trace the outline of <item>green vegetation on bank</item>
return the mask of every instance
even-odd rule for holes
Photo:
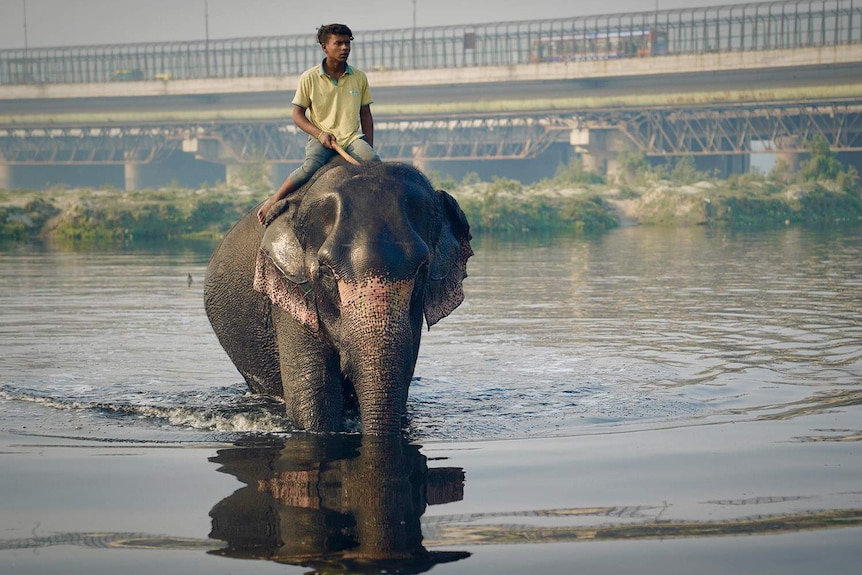
[[[115,189],[85,190],[52,189],[38,192],[17,190],[0,192],[0,237],[18,239],[38,237],[57,240],[84,241],[146,240],[180,238],[201,239],[219,238],[243,215],[266,196],[268,190],[230,189],[223,187],[196,190],[173,188],[127,192]]]
[[[548,230],[595,233],[613,228],[622,222],[670,226],[692,225],[755,226],[782,224],[830,224],[838,222],[862,223],[862,191],[856,169],[843,167],[825,141],[819,138],[810,145],[810,157],[795,173],[780,165],[768,174],[745,174],[724,180],[696,171],[690,158],[683,158],[671,166],[650,166],[643,156],[633,154],[622,157],[622,170],[611,182],[583,170],[578,160],[559,168],[555,177],[527,186],[513,179],[497,178],[485,183],[472,174],[459,183],[430,173],[434,186],[449,191],[457,198],[475,232],[506,232],[523,233]],[[183,238],[218,239],[245,213],[271,194],[269,187],[251,173],[246,180],[258,183],[235,189],[222,185],[193,190],[176,187],[129,192],[113,189],[88,190],[0,191],[0,238],[19,240],[42,238],[63,241],[102,241]]]
[[[862,223],[862,192],[857,171],[852,167],[845,169],[823,139],[818,137],[810,144],[810,158],[795,172],[780,163],[768,174],[752,173],[721,179],[696,170],[692,158],[684,157],[670,165],[651,166],[640,153],[622,156],[620,173],[611,181],[582,170],[578,160],[560,168],[554,177],[526,187],[515,180],[496,179],[490,183],[467,179],[459,184],[435,179],[436,186],[452,190],[476,231],[532,231],[552,228],[586,232],[607,230],[623,222],[645,225],[679,226],[702,225],[739,227],[798,224]]]

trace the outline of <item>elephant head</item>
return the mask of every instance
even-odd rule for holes
[[[357,167],[341,164],[326,166],[303,188],[284,201],[283,212],[270,223],[262,239],[255,270],[254,289],[266,295],[272,304],[287,414],[304,428],[327,431],[339,428],[345,406],[357,402],[364,433],[387,434],[399,432],[419,348],[423,317],[429,328],[452,311],[463,301],[462,281],[466,276],[466,261],[471,255],[469,224],[455,199],[444,191],[436,191],[419,171],[404,164],[376,162]]]

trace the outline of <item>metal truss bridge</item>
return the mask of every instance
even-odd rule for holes
[[[747,154],[754,152],[803,151],[815,135],[824,138],[835,150],[862,151],[862,103],[823,102],[807,104],[781,104],[691,109],[598,110],[579,114],[545,114],[442,120],[409,120],[378,123],[378,152],[385,158],[406,161],[434,159],[523,159],[537,157],[555,143],[570,143],[572,130],[613,130],[623,133],[633,149],[650,156]],[[238,163],[301,161],[306,137],[282,122],[258,123],[241,122],[203,126],[194,124],[161,126],[20,128],[0,129],[5,161],[21,165],[52,164],[142,164],[158,162],[181,149],[188,140],[215,142],[227,153],[222,160]],[[752,150],[752,142],[759,142],[756,150]]]
[[[382,157],[406,161],[538,158],[554,144],[572,145],[582,154],[639,151],[647,156],[734,155],[776,151],[803,151],[813,136],[821,136],[837,151],[862,152],[862,2],[849,0],[766,2],[561,19],[357,33],[352,63],[368,72],[376,98],[375,146]],[[318,61],[320,50],[306,35],[264,38],[0,51],[0,165],[136,165],[157,163],[180,151],[223,164],[299,162],[303,159],[306,136],[289,123],[289,89],[298,74]],[[157,94],[174,86],[217,86],[222,92],[257,79],[275,82],[263,111],[237,98],[173,92],[173,100]],[[417,71],[434,85],[398,84],[403,71]],[[96,85],[117,97],[87,100],[79,90]],[[494,83],[496,100],[486,98],[486,82]],[[612,142],[600,143],[600,134],[613,134]],[[499,70],[518,70],[516,76],[499,75]],[[756,63],[737,67],[746,57]]]

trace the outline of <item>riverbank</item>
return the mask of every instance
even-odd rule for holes
[[[482,232],[529,232],[553,229],[587,232],[598,232],[624,225],[648,225],[674,227],[697,225],[743,227],[801,224],[831,225],[862,223],[862,195],[858,188],[846,188],[831,180],[781,185],[762,180],[741,178],[732,180],[699,180],[686,185],[658,179],[632,186],[595,184],[544,188],[522,188],[505,181],[477,185],[456,195],[474,230]]]
[[[600,232],[623,225],[689,226],[694,225],[741,227],[802,224],[807,225],[856,224],[862,222],[862,191],[855,171],[825,170],[797,174],[743,175],[724,180],[710,177],[679,165],[672,172],[636,165],[612,184],[580,171],[576,165],[562,168],[554,178],[527,186],[509,178],[484,182],[469,177],[460,183],[430,175],[435,187],[450,191],[457,198],[475,233],[527,233],[543,231]],[[245,213],[271,194],[267,187],[229,187],[223,185],[200,189],[168,188],[128,192],[116,189],[65,189],[0,191],[0,238],[15,240],[41,239],[55,241],[186,239],[218,239]]]
[[[168,188],[127,192],[116,189],[65,189],[0,191],[0,238],[19,240],[33,239],[78,241],[97,240],[205,239],[218,238],[246,212],[266,196],[252,189],[234,189],[218,187],[211,189],[198,189]]]

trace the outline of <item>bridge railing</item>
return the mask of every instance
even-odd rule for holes
[[[364,70],[406,70],[530,64],[540,62],[647,57],[714,52],[732,52],[842,45],[862,43],[862,0],[805,0],[755,3],[542,20],[357,32],[350,62]],[[92,83],[124,81],[281,76],[297,75],[322,60],[322,53],[312,34],[300,35],[156,43],[0,50],[0,85],[27,84]]]

